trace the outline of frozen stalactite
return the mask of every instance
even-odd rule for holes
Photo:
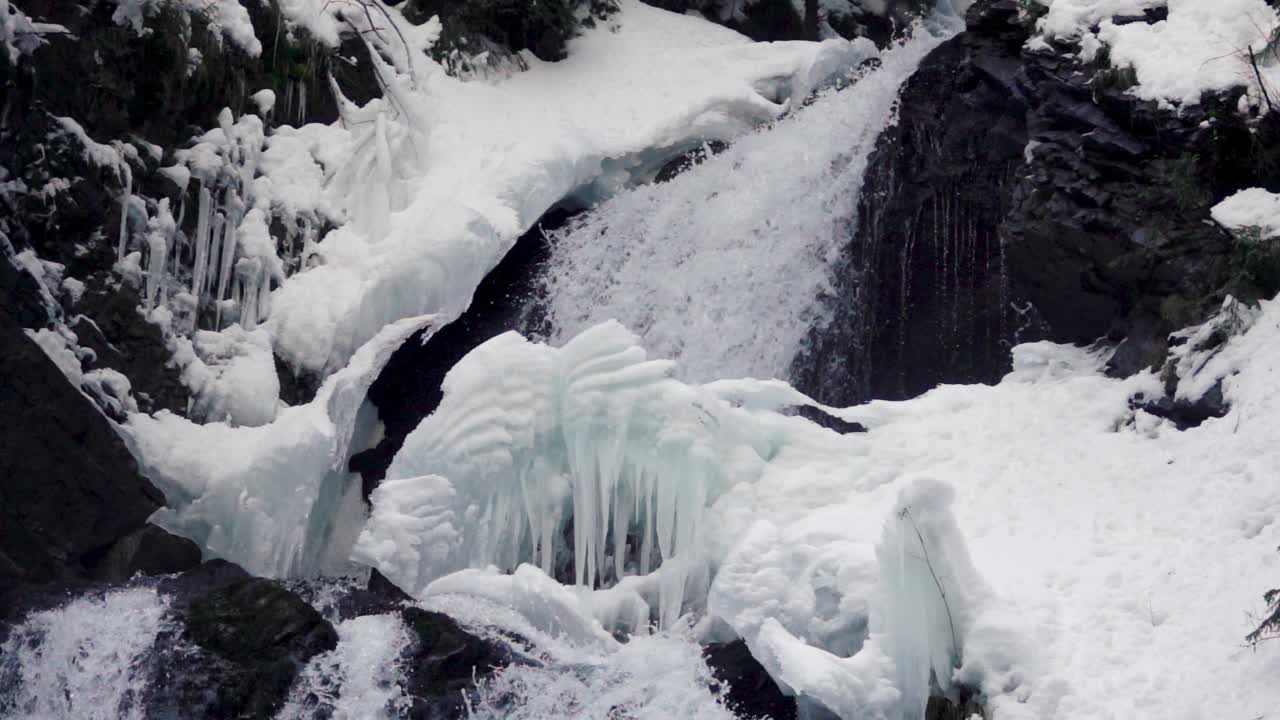
[[[217,269],[215,294],[213,298],[217,308],[215,315],[215,326],[220,329],[222,308],[221,301],[227,297],[228,288],[236,257],[237,228],[243,208],[243,203],[229,186],[225,192],[224,208],[225,212],[222,227],[222,237]]]
[[[206,184],[201,182],[199,192],[197,223],[195,234],[195,245],[192,275],[191,294],[197,298],[201,297],[205,291],[210,253],[210,242],[214,216],[214,210],[211,194]]]
[[[148,253],[148,264],[146,284],[146,305],[148,310],[154,308],[158,302],[164,304],[167,293],[166,260],[173,244],[177,226],[170,210],[169,200],[165,198],[159,201],[156,214],[148,223],[147,245]]]

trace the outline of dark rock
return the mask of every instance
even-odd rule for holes
[[[37,345],[25,335],[4,304],[0,309],[0,420],[0,586],[19,582],[38,583],[87,577],[92,560],[126,536],[143,528],[148,517],[164,503],[163,495],[143,477],[122,438],[88,398],[74,387]]]
[[[157,586],[159,590],[174,597],[177,604],[186,606],[196,599],[241,581],[248,580],[251,576],[240,566],[222,559],[212,559],[173,577],[161,579]]]
[[[1010,310],[999,224],[1008,210],[1009,188],[1016,183],[1027,140],[1025,124],[1026,100],[1016,81],[1026,30],[1017,24],[1018,8],[1015,2],[997,2],[970,23],[976,28],[943,44],[930,55],[902,89],[898,124],[884,131],[871,157],[860,200],[858,229],[840,264],[832,327],[814,334],[791,372],[797,387],[824,404],[845,406],[874,397],[897,399],[914,396],[942,382],[980,382],[997,380],[1009,367],[1008,344],[1017,323]]]
[[[691,168],[704,162],[707,158],[723,152],[728,146],[725,142],[711,141],[705,144],[683,153],[664,164],[655,177],[653,182],[660,183],[668,181]]]
[[[468,632],[449,616],[415,607],[402,609],[403,619],[417,638],[406,660],[406,691],[414,699],[409,716],[415,720],[438,720],[463,717],[467,699],[476,681],[513,662],[513,656],[508,648],[499,643],[477,637]]]
[[[194,599],[185,612],[185,629],[180,637],[159,638],[156,646],[165,650],[160,675],[151,682],[147,704],[150,715],[195,718],[271,718],[278,711],[300,669],[315,655],[336,647],[338,638],[332,626],[298,596],[275,581],[253,578],[234,582]],[[204,580],[215,580],[235,572],[223,566],[205,574]]]
[[[963,686],[953,687],[951,692],[945,695],[932,695],[927,702],[924,720],[968,720],[973,717],[987,717],[988,713],[980,701],[979,696],[973,689]]]
[[[1201,396],[1193,400],[1166,395],[1153,400],[1140,397],[1130,400],[1131,409],[1140,409],[1150,414],[1170,421],[1179,430],[1186,430],[1199,426],[1208,419],[1224,417],[1231,409],[1223,394],[1222,384],[1220,380]]]
[[[156,575],[178,573],[200,565],[202,553],[200,547],[190,540],[172,534],[154,525],[148,524],[113,543],[97,557],[92,554],[85,558],[92,578],[103,580],[126,578],[138,573],[145,575]]]
[[[817,407],[805,405],[798,408],[795,414],[821,426],[841,434],[868,432],[867,428],[860,423],[848,421],[830,414]]]
[[[785,695],[765,669],[751,654],[744,639],[730,642],[710,645],[704,648],[703,654],[708,666],[716,680],[725,685],[725,699],[730,709],[739,717],[750,718],[767,718],[771,720],[794,720],[797,716],[796,698]]]
[[[384,437],[376,447],[354,455],[349,462],[350,471],[362,473],[365,500],[381,480],[408,433],[436,408],[442,398],[441,384],[446,373],[469,352],[482,343],[506,331],[519,330],[536,335],[539,321],[536,317],[537,270],[549,252],[547,233],[565,223],[571,214],[563,210],[551,210],[534,228],[518,239],[514,246],[478,286],[469,308],[456,320],[437,331],[423,344],[424,330],[411,336],[392,356],[370,388],[368,398],[377,408],[385,429]]]

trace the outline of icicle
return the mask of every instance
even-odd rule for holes
[[[176,228],[176,224],[170,210],[169,200],[165,198],[159,201],[156,216],[149,221],[146,239],[148,254],[148,265],[145,292],[146,307],[149,310],[155,307],[157,300],[163,300],[166,260],[172,236]]]
[[[240,324],[246,330],[256,329],[257,317],[258,284],[262,275],[262,261],[257,258],[242,258],[235,263],[238,297],[238,303],[240,310]]]
[[[220,301],[226,296],[227,286],[230,281],[235,260],[237,236],[236,232],[243,206],[238,197],[228,188],[226,192],[227,198],[227,215],[223,224],[223,235],[221,247],[221,256],[215,300]],[[215,321],[217,328],[221,330],[221,306],[216,313]]]
[[[204,295],[205,291],[207,271],[209,262],[209,247],[212,217],[213,213],[211,196],[208,189],[202,180],[199,192],[198,211],[195,241],[195,254],[192,271],[191,294],[198,299]]]
[[[264,264],[259,281],[259,294],[256,305],[258,315],[255,319],[255,324],[260,322],[268,316],[270,311],[271,278],[269,269]]]
[[[222,266],[220,257],[224,227],[226,220],[225,212],[220,211],[214,212],[210,231],[209,252],[207,259],[207,267],[204,274],[204,282],[201,291],[202,297],[211,297],[213,290],[217,285],[217,279],[218,269]],[[215,302],[219,299],[213,298]]]

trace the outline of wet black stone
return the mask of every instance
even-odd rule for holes
[[[796,415],[803,417],[821,426],[842,434],[867,432],[867,428],[860,423],[848,421],[830,414],[815,406],[801,406],[796,411]]]
[[[412,607],[402,610],[402,617],[415,636],[415,643],[406,660],[406,690],[413,700],[409,716],[415,720],[440,720],[463,717],[466,705],[466,699],[473,689],[476,681],[513,662],[514,657],[508,648],[500,643],[476,637],[447,615]]]
[[[182,612],[183,630],[163,632],[157,643],[163,655],[158,676],[151,682],[147,702],[149,716],[197,718],[271,718],[279,710],[300,670],[313,656],[336,647],[338,636],[329,622],[294,593],[275,581],[252,578],[235,581],[196,597]],[[191,577],[197,582],[217,583],[239,574],[229,566],[221,566]]]
[[[715,679],[726,686],[725,699],[731,710],[740,717],[780,720],[796,720],[797,708],[795,698],[785,695],[761,664],[751,654],[745,641],[739,639],[728,643],[708,645],[702,653]]]

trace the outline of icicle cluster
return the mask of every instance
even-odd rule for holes
[[[279,258],[268,228],[269,199],[256,197],[254,178],[257,174],[265,140],[262,120],[254,115],[246,115],[235,121],[229,109],[224,109],[219,118],[219,128],[206,133],[194,147],[179,152],[178,157],[198,183],[196,224],[192,244],[189,294],[195,301],[197,318],[202,308],[212,308],[214,329],[220,329],[234,318],[246,329],[252,330],[269,313],[269,298],[272,282],[279,283],[284,280],[284,264]]]
[[[477,348],[452,370],[444,382],[445,397],[437,411],[412,432],[389,469],[387,480],[372,494],[372,515],[356,546],[355,558],[373,565],[410,592],[421,592],[430,581],[456,569],[494,565],[508,570],[523,562],[535,563],[550,575],[571,576],[587,588],[661,569],[657,602],[661,624],[668,627],[680,616],[688,590],[705,581],[700,524],[705,506],[724,488],[729,457],[743,448],[721,431],[715,401],[670,378],[671,362],[648,360],[636,337],[614,321],[589,329],[559,349],[531,343],[514,333],[502,335]],[[571,523],[572,547],[565,545]]]

